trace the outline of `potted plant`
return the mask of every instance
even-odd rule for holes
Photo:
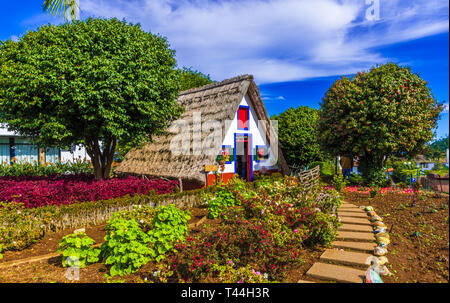
[[[221,169],[221,171],[224,171],[226,162],[228,162],[230,159],[230,155],[227,150],[223,150],[221,154],[219,155],[218,159],[217,159]]]

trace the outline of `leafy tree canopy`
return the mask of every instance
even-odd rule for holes
[[[449,136],[447,135],[448,136],[439,139],[430,144],[430,148],[434,149],[444,154],[449,147]]]
[[[361,72],[351,78],[343,77],[335,82],[326,93],[321,103],[319,125],[320,140],[324,149],[334,155],[357,155],[362,156],[362,168],[367,167],[363,173],[367,175],[371,169],[381,169],[386,155],[414,155],[421,151],[426,143],[433,138],[433,129],[436,125],[442,107],[433,96],[431,91],[427,84],[418,74],[412,73],[409,67],[401,67],[392,63],[374,67],[368,72]]]
[[[213,82],[210,78],[211,77],[191,68],[182,67],[184,68],[176,69],[179,75],[180,87],[180,91],[182,91],[203,86],[209,84]],[[144,138],[144,141],[135,140],[135,142],[123,142],[119,141],[116,152],[115,160],[121,162],[130,149],[137,147],[142,147],[148,140],[148,138]]]
[[[279,140],[284,157],[289,165],[294,165],[305,166],[314,161],[322,161],[324,157],[323,153],[321,152],[316,125],[317,127],[318,117],[318,110],[305,106],[301,106],[296,108],[290,108],[281,114],[272,116],[270,120],[278,120],[278,134]]]
[[[66,147],[75,144],[85,145],[94,165],[97,178],[108,176],[117,141],[126,142],[142,141],[145,137],[160,133],[171,121],[179,116],[181,109],[176,102],[179,89],[178,76],[174,54],[165,38],[145,32],[139,26],[115,19],[94,19],[90,18],[84,21],[76,21],[57,26],[46,25],[33,32],[28,32],[17,42],[9,40],[0,44],[0,110],[3,114],[2,121],[7,123],[10,129],[33,138],[38,145]]]
[[[213,82],[210,77],[209,74],[207,75],[204,74],[191,68],[189,68],[183,67],[182,69],[178,69],[178,71],[180,75],[180,91],[188,90],[188,89],[200,87],[211,83]]]

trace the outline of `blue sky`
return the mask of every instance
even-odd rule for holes
[[[449,2],[443,0],[234,0],[79,0],[82,20],[87,17],[116,17],[134,23],[140,23],[144,30],[165,36],[176,53],[179,66],[187,66],[211,75],[215,81],[246,73],[253,74],[270,115],[279,113],[290,107],[305,105],[317,108],[319,102],[332,82],[341,75],[348,75],[390,61],[409,66],[429,83],[436,98],[441,102],[445,102],[447,108],[439,122],[437,138],[448,134],[449,122],[448,104],[449,60]],[[0,40],[17,39],[28,30],[34,30],[46,23],[62,23],[61,19],[43,13],[41,6],[44,0],[24,0],[19,2],[3,1],[0,22]]]

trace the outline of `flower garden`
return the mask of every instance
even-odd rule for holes
[[[69,282],[64,274],[76,258],[81,268],[78,282],[213,282],[217,283],[296,282],[307,277],[306,273],[336,237],[340,224],[335,212],[344,200],[361,206],[372,205],[383,219],[391,240],[388,256],[390,275],[382,277],[384,282],[448,282],[448,195],[412,188],[378,188],[359,186],[342,186],[343,182],[319,183],[307,188],[297,178],[275,174],[270,177],[261,176],[251,183],[235,178],[228,183],[198,190],[179,192],[177,182],[154,178],[146,179],[131,177],[95,181],[88,173],[41,176],[18,176],[0,177],[0,232],[0,282]],[[56,254],[48,260],[1,269],[2,264],[49,254]]]
[[[136,177],[116,178],[96,181],[92,175],[82,174],[76,175],[57,175],[46,177],[0,177],[0,201],[22,203],[25,207],[30,208],[39,207],[47,205],[66,205],[79,202],[105,200],[124,196],[128,195],[132,196],[136,194],[147,195],[150,191],[154,191],[158,194],[163,194],[173,192],[178,185],[178,181],[168,181],[160,179],[143,179]]]
[[[151,205],[138,203],[124,210],[112,213],[107,222],[91,226],[85,224],[85,229],[74,235],[72,227],[47,233],[35,238],[32,245],[15,246],[11,244],[5,247],[4,258],[0,263],[35,255],[37,251],[41,253],[52,253],[58,249],[63,254],[51,262],[34,264],[34,269],[45,274],[38,281],[65,281],[65,268],[71,264],[70,256],[76,256],[81,263],[80,282],[230,282],[295,282],[310,266],[312,261],[335,237],[339,224],[334,212],[342,202],[339,195],[334,189],[326,189],[318,185],[312,188],[306,188],[294,177],[275,176],[271,178],[263,177],[250,184],[235,178],[231,183],[206,190],[198,190],[196,207],[177,207],[172,204],[155,208]],[[36,274],[22,274],[30,271],[29,264],[25,264],[0,275],[0,282],[19,281],[35,282]],[[57,206],[46,206],[32,209],[11,207],[19,203],[9,202],[3,204],[3,213],[9,213],[10,223],[20,222],[20,216],[37,215],[33,211]],[[11,235],[18,230],[9,227],[9,235],[0,233],[0,237],[10,236],[9,243],[14,243]],[[23,271],[20,279],[17,270]],[[93,246],[95,242],[102,245]]]

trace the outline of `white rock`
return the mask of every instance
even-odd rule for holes
[[[74,232],[74,234],[85,233],[85,231],[86,233],[85,228],[82,228],[74,230],[73,234]]]

